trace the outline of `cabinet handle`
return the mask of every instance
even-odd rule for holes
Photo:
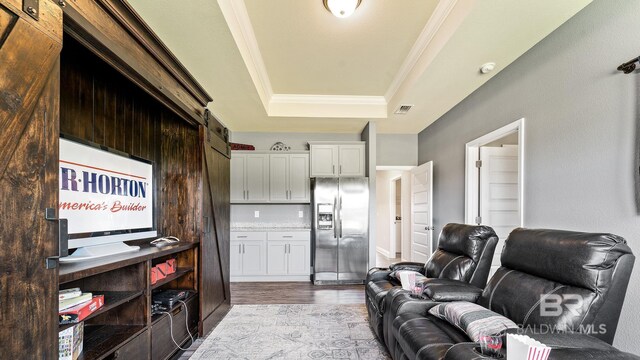
[[[242,245],[241,244],[237,245],[239,246],[239,254],[243,253],[242,252]]]
[[[292,235],[289,235],[285,236],[281,236],[284,238],[293,238],[293,236]]]
[[[242,252],[244,255],[245,251],[245,246],[246,245],[242,244]]]
[[[286,247],[286,253],[290,253],[290,244],[287,244]]]
[[[246,238],[249,236],[245,235],[241,235],[243,236],[239,235],[235,237],[240,238]]]
[[[342,165],[339,165],[339,174],[342,174]]]
[[[335,174],[335,165],[332,165],[332,174]]]

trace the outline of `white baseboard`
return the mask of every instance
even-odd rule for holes
[[[382,255],[389,259],[394,257],[391,257],[389,251],[386,250],[380,247],[376,247],[376,251]]]

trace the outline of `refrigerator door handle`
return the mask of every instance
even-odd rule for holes
[[[338,212],[339,230],[339,238],[342,238],[343,233],[342,224],[342,198],[341,195],[338,199]]]
[[[337,216],[338,198],[336,197],[334,198],[333,217],[333,222],[334,236],[337,240],[338,237],[337,220]]]

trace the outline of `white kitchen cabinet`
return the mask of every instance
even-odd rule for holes
[[[232,232],[230,246],[230,273],[231,277],[243,276],[262,275],[266,275],[266,232]]]
[[[331,143],[310,142],[311,168],[311,177],[365,177],[365,142],[359,142]]]
[[[309,241],[299,240],[292,240],[288,241],[278,240],[269,240],[268,245],[267,261],[268,267],[267,275],[309,275],[310,251]]]
[[[287,203],[287,202],[300,203],[308,203],[310,200],[309,154],[270,154],[270,175],[269,179],[270,187],[270,202]]]
[[[232,153],[230,166],[231,176],[231,202],[267,202],[269,199],[269,154],[263,154]]]
[[[285,231],[247,232],[231,231],[231,238],[230,255],[232,281],[309,281],[310,269],[310,231],[305,229],[300,231]]]

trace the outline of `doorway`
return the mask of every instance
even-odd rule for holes
[[[410,260],[410,238],[411,232],[410,228],[411,198],[411,171],[414,166],[378,166],[376,173],[376,233],[376,266],[385,267],[394,262]]]
[[[466,198],[465,221],[469,224],[480,224],[490,226],[495,230],[499,240],[492,264],[490,276],[495,272],[500,265],[500,258],[504,242],[512,230],[517,227],[523,226],[523,208],[524,200],[523,195],[524,133],[524,118],[479,138],[467,144],[466,149]]]

